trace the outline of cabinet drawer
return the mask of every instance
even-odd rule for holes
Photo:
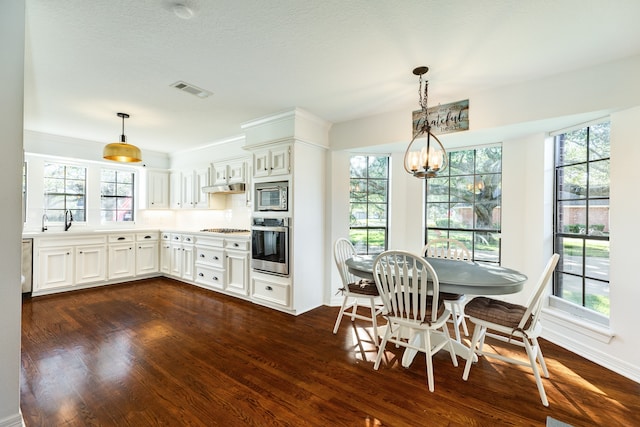
[[[290,286],[287,284],[273,282],[254,277],[252,280],[252,296],[255,298],[289,307]]]
[[[136,236],[136,241],[140,242],[147,241],[157,241],[159,238],[159,234],[156,232],[151,232],[147,233],[137,233]]]
[[[174,242],[180,242],[189,244],[193,244],[195,240],[193,235],[191,235],[177,234],[173,233],[169,236],[171,236],[171,241]]]
[[[224,239],[222,238],[216,238],[208,236],[207,237],[199,236],[194,236],[195,238],[195,243],[198,245],[203,245],[222,248],[223,246],[224,248]]]
[[[215,288],[220,289],[224,289],[225,278],[225,274],[224,270],[217,269],[201,266],[196,266],[195,273],[195,279],[196,283]]]
[[[195,263],[208,266],[210,267],[223,268],[224,264],[224,255],[223,250],[201,247],[196,247]]]
[[[118,243],[133,242],[135,239],[133,234],[114,234],[108,236],[108,242],[111,243]]]
[[[248,251],[249,249],[249,241],[247,240],[225,240],[225,246],[227,249],[236,250]]]

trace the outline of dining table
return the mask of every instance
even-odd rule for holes
[[[527,276],[516,270],[491,263],[463,261],[441,258],[424,258],[434,269],[438,278],[440,292],[478,296],[483,295],[502,295],[520,292],[527,280]],[[350,273],[365,279],[374,280],[373,267],[375,255],[357,255],[345,261]],[[469,348],[459,341],[450,338],[456,355],[466,359],[470,353]],[[402,365],[408,367],[418,351],[407,348],[403,355]],[[447,338],[442,334],[435,334],[434,346],[439,340]]]

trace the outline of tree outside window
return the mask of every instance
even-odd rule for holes
[[[375,254],[383,252],[387,247],[388,209],[389,161],[388,156],[375,156],[359,155],[350,158],[350,239],[359,254]]]
[[[101,218],[102,222],[111,222],[134,221],[134,172],[111,169],[102,169],[101,174]]]
[[[605,316],[609,317],[609,202],[610,122],[604,122],[555,136],[555,210],[554,233],[555,250],[561,256],[554,278],[554,295]]]
[[[473,260],[500,263],[501,206],[501,174],[502,154],[501,145],[481,148],[449,152],[449,166],[441,176],[427,179],[426,192],[426,233],[426,241],[437,238],[449,238],[459,240],[471,251]]]
[[[64,214],[66,210],[70,210],[74,221],[81,222],[86,221],[86,205],[85,200],[86,178],[86,167],[51,163],[44,164],[44,212],[47,216],[49,222],[64,222]]]

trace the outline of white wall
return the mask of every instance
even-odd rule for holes
[[[638,243],[637,218],[640,207],[635,186],[640,180],[639,158],[640,86],[635,82],[640,72],[640,56],[528,83],[470,95],[470,131],[441,136],[445,148],[503,142],[502,264],[523,271],[530,279],[523,292],[503,298],[519,303],[524,302],[552,252],[553,172],[552,141],[547,136],[549,132],[610,114],[612,123],[611,146],[611,312],[609,328],[598,326],[549,308],[544,311],[544,337],[593,361],[640,382],[640,340],[635,321],[636,304],[640,297],[634,260]],[[390,248],[416,248],[415,238],[422,238],[423,189],[420,181],[405,173],[402,167],[402,155],[396,143],[403,141],[405,148],[410,138],[410,107],[405,110],[332,125],[330,138],[332,151],[330,176],[331,220],[327,249],[337,237],[348,235],[348,161],[350,152],[380,152],[391,150],[393,158],[391,197]],[[340,285],[334,262],[326,262],[331,282],[330,303],[336,304],[335,293]],[[435,100],[441,104],[457,100]]]
[[[0,275],[3,279],[0,285],[0,426],[20,426],[22,422],[19,406],[19,396],[21,304],[21,273],[20,266],[22,218],[21,211],[21,181],[23,157],[22,153],[23,113],[24,40],[25,28],[25,2],[21,0],[0,2],[0,65],[0,78],[4,84],[0,86],[0,129],[2,152],[0,159],[0,180],[3,184],[0,188],[0,220],[3,226],[3,243],[0,249]]]

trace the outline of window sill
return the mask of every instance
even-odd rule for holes
[[[580,307],[582,313],[578,314],[579,310],[575,310],[575,306],[570,310],[565,310],[563,305],[573,305],[556,297],[550,296],[549,298],[550,306],[542,310],[543,315],[548,318],[551,322],[561,327],[586,336],[606,344],[608,344],[615,335],[613,331],[610,329],[608,324],[603,324],[596,319],[591,319],[591,317],[599,317],[593,313]],[[579,314],[587,314],[585,317]]]

